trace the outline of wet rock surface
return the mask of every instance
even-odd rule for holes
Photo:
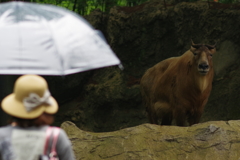
[[[112,132],[106,132],[96,133],[84,131],[78,128],[74,123],[67,121],[60,126],[65,130],[73,145],[73,149],[77,160],[84,159],[105,160],[132,160],[141,159],[146,160],[163,159],[184,160],[182,159],[199,160],[210,160],[214,159],[223,160],[237,160],[240,156],[239,150],[240,146],[239,141],[240,143],[240,121],[212,121],[191,126],[192,127],[162,126],[145,123],[141,125]]]

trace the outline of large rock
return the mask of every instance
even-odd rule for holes
[[[123,129],[118,131],[110,132],[96,133],[83,131],[71,122],[64,122],[61,127],[65,130],[73,145],[73,147],[77,160],[83,159],[96,160],[160,160],[203,160],[238,160],[240,157],[240,121],[213,121],[199,124],[189,127],[163,126],[148,124],[144,124],[134,127]]]

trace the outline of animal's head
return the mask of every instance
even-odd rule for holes
[[[196,44],[194,44],[192,40],[192,43],[190,51],[193,53],[194,57],[194,61],[198,71],[201,75],[205,75],[211,70],[213,65],[212,64],[212,57],[213,55],[216,51],[215,45]]]

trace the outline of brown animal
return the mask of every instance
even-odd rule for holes
[[[154,124],[158,124],[158,122],[161,118],[161,125],[171,125],[173,119],[175,119],[177,126],[184,126],[186,119],[190,126],[199,122],[205,106],[208,100],[212,87],[212,82],[214,74],[213,68],[212,55],[216,52],[215,45],[214,46],[202,44],[195,44],[192,42],[191,48],[181,56],[169,58],[160,62],[149,69],[146,72],[143,76],[140,83],[142,96],[148,113],[149,121]]]

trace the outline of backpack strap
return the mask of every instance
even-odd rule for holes
[[[58,138],[60,132],[60,128],[56,127],[54,127],[53,130],[53,139],[51,151],[49,156],[50,158],[53,157],[57,157],[56,146]]]
[[[44,152],[43,152],[45,156],[47,153],[48,146],[49,140],[52,132],[52,128],[53,127],[49,126],[46,131],[46,137],[45,141]]]
[[[46,137],[44,149],[44,155],[47,155],[48,147],[50,138],[53,132],[53,138],[52,142],[51,151],[49,156],[52,157],[53,157],[57,156],[56,147],[57,142],[60,131],[60,128],[58,127],[53,127],[49,126],[46,131]]]

